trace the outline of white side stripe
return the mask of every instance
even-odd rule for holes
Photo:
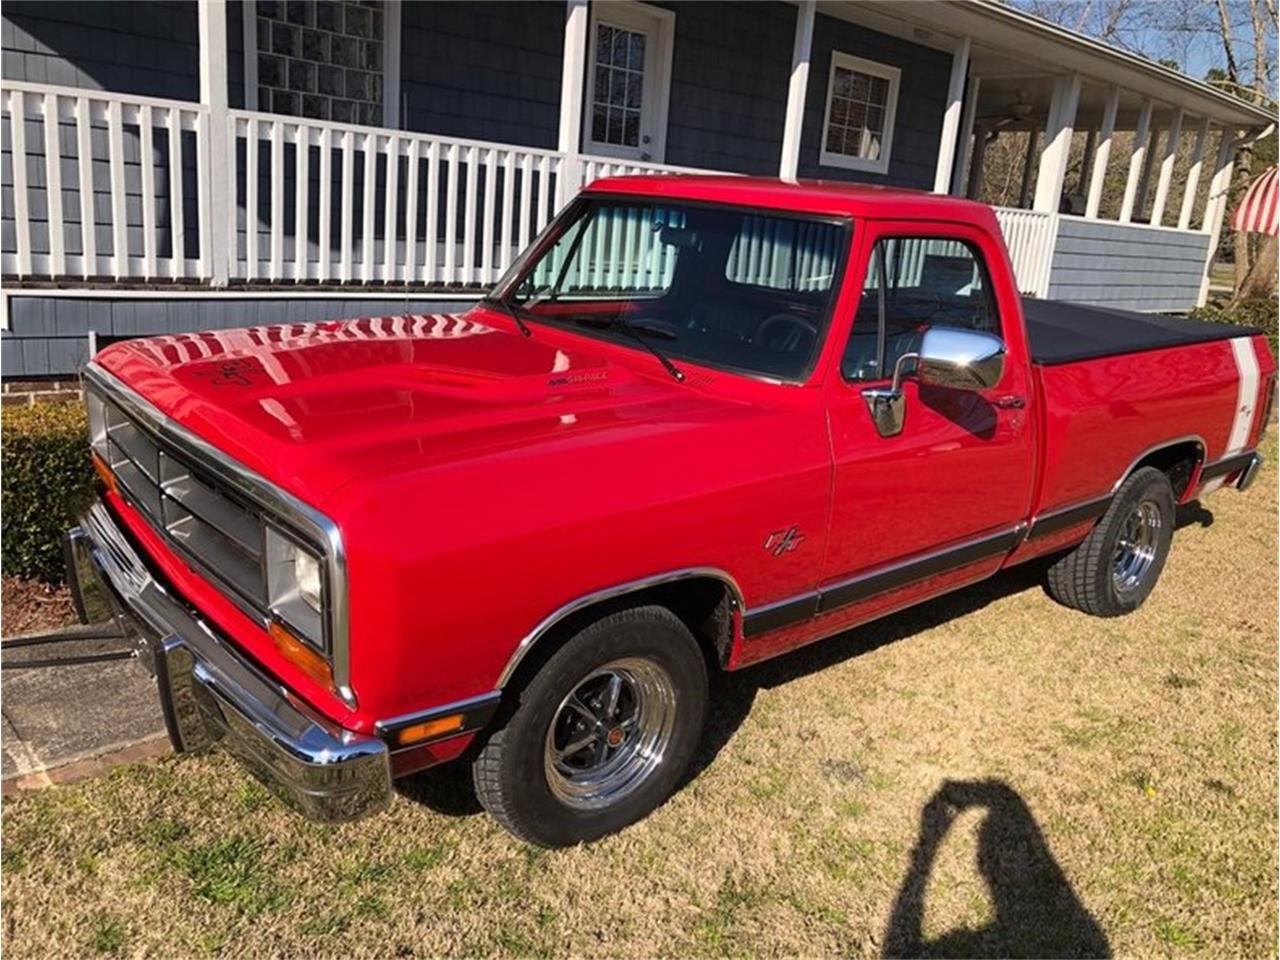
[[[1260,371],[1251,338],[1238,336],[1230,341],[1239,376],[1236,410],[1224,457],[1243,451],[1250,433],[1258,400],[1258,390],[1260,378]]]
[[[1222,457],[1228,457],[1243,451],[1248,440],[1258,401],[1258,391],[1260,379],[1260,371],[1252,342],[1250,337],[1239,337],[1229,340],[1238,374],[1237,398],[1233,420]],[[1216,491],[1225,483],[1226,477],[1219,477],[1205,484],[1202,493],[1206,494]]]

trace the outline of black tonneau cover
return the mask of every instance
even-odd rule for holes
[[[1233,338],[1261,333],[1255,328],[1216,323],[1033,298],[1023,298],[1023,308],[1033,363],[1054,365],[1123,354]]]

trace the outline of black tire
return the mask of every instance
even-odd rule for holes
[[[516,837],[539,846],[556,847],[591,841],[617,831],[642,818],[664,802],[683,776],[701,737],[707,711],[708,681],[706,662],[696,641],[686,626],[665,607],[647,606],[615,612],[584,627],[560,647],[519,691],[517,703],[480,749],[471,769],[477,794],[482,806]],[[571,694],[586,689],[584,682],[601,668],[618,664],[639,665],[669,685],[670,698],[662,697],[671,725],[664,728],[665,746],[624,795],[588,809],[577,798],[563,799],[565,779],[559,778],[547,750],[551,725],[574,721],[562,711]]]
[[[1086,538],[1070,552],[1062,556],[1048,570],[1047,589],[1053,598],[1064,605],[1101,618],[1126,615],[1141,606],[1154,587],[1168,557],[1175,519],[1175,497],[1168,477],[1158,469],[1147,467],[1136,471],[1121,485],[1106,512]],[[1127,523],[1136,523],[1139,516],[1146,519],[1145,526],[1150,528],[1152,518],[1158,518],[1158,528],[1151,530],[1150,544],[1153,554],[1138,573],[1129,576],[1130,587],[1123,590],[1117,580],[1117,551]]]

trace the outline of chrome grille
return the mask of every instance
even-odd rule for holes
[[[160,445],[154,437],[111,401],[91,392],[88,402],[101,405],[99,423],[104,424],[92,441],[114,475],[123,493],[192,565],[223,588],[237,604],[257,618],[264,619],[267,602],[262,519],[251,506],[227,495],[193,469],[180,452]]]
[[[330,661],[335,692],[352,709],[358,703],[350,682],[350,641],[346,551],[340,529],[328,516],[239,462],[154,407],[113,374],[91,361],[84,370],[92,448],[104,461],[115,460],[125,477],[113,474],[119,488],[175,551],[248,615],[264,624],[277,615]],[[319,604],[305,600],[284,573],[296,573],[296,558],[287,569],[288,560],[301,552],[309,554],[321,567],[321,598]],[[312,612],[300,618],[290,608],[296,598]]]

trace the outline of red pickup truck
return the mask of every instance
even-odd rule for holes
[[[1255,450],[1275,391],[1276,363],[1257,331],[1020,298],[992,210],[964,200],[876,188],[715,177],[617,178],[592,185],[557,217],[482,302],[463,316],[403,316],[178,335],[114,344],[85,370],[93,456],[103,495],[68,537],[69,567],[83,618],[118,617],[156,678],[171,737],[179,751],[221,742],[292,806],[317,819],[352,819],[388,804],[394,778],[452,759],[470,761],[480,802],[518,837],[547,846],[590,840],[625,826],[659,805],[684,775],[705,721],[710,672],[738,669],[1049,554],[1048,590],[1059,602],[1097,616],[1127,614],[1148,598],[1169,552],[1177,505],[1225,484],[1247,487],[1261,463]]]

